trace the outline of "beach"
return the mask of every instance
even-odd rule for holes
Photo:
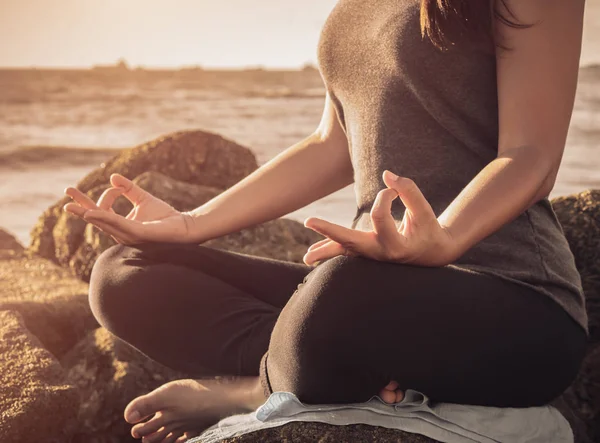
[[[320,120],[324,102],[324,88],[318,71],[309,66],[304,69],[283,71],[256,69],[217,71],[200,69],[160,70],[67,70],[0,70],[0,226],[15,234],[21,242],[28,245],[30,230],[41,213],[63,195],[64,188],[72,185],[120,149],[132,147],[174,131],[196,129],[214,132],[252,149],[261,165],[314,131]],[[600,187],[600,66],[581,67],[574,110],[560,171],[550,198]],[[311,215],[349,227],[356,210],[353,185],[345,188],[288,215],[292,219],[302,221]]]

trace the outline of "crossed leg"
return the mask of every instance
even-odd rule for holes
[[[545,376],[558,353],[564,361],[575,361],[564,347],[574,343],[557,332],[566,319],[540,296],[499,280],[453,268],[421,268],[374,261],[358,257],[335,257],[313,269],[305,265],[216,250],[197,245],[151,244],[134,247],[115,246],[102,254],[94,268],[90,285],[91,306],[102,325],[155,360],[172,367],[199,375],[234,374],[242,377],[227,385],[208,380],[177,380],[132,401],[125,410],[126,420],[135,425],[131,433],[149,443],[182,441],[225,416],[257,408],[274,389],[292,391],[307,403],[362,402],[378,392],[386,402],[401,401],[402,387],[426,391],[434,400],[486,404],[528,404],[542,402],[560,392],[571,373],[560,368]],[[511,385],[514,396],[502,389]]]

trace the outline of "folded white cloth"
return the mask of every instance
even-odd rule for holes
[[[187,443],[210,443],[256,431],[283,425],[295,421],[307,421],[327,423],[334,425],[344,425],[361,423],[417,433],[445,443],[497,443],[574,443],[573,431],[567,420],[555,407],[548,405],[524,408],[505,408],[447,403],[431,402],[427,396],[418,391],[407,389],[401,402],[386,404],[377,394],[364,403],[307,405],[300,402],[294,394],[289,392],[273,392],[265,403],[251,413],[234,415],[223,419]]]

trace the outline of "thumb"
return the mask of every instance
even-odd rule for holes
[[[113,186],[117,187],[130,188],[133,184],[133,182],[124,176],[120,174],[116,173],[113,173],[110,177],[110,181]]]

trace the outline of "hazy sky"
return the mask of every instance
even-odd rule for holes
[[[291,67],[314,61],[320,28],[337,0],[0,0],[0,66],[60,66],[65,67],[112,63],[123,56],[131,65],[160,66],[181,66],[185,65],[226,66],[264,65],[270,67]],[[582,63],[600,62],[600,0],[587,0]]]

